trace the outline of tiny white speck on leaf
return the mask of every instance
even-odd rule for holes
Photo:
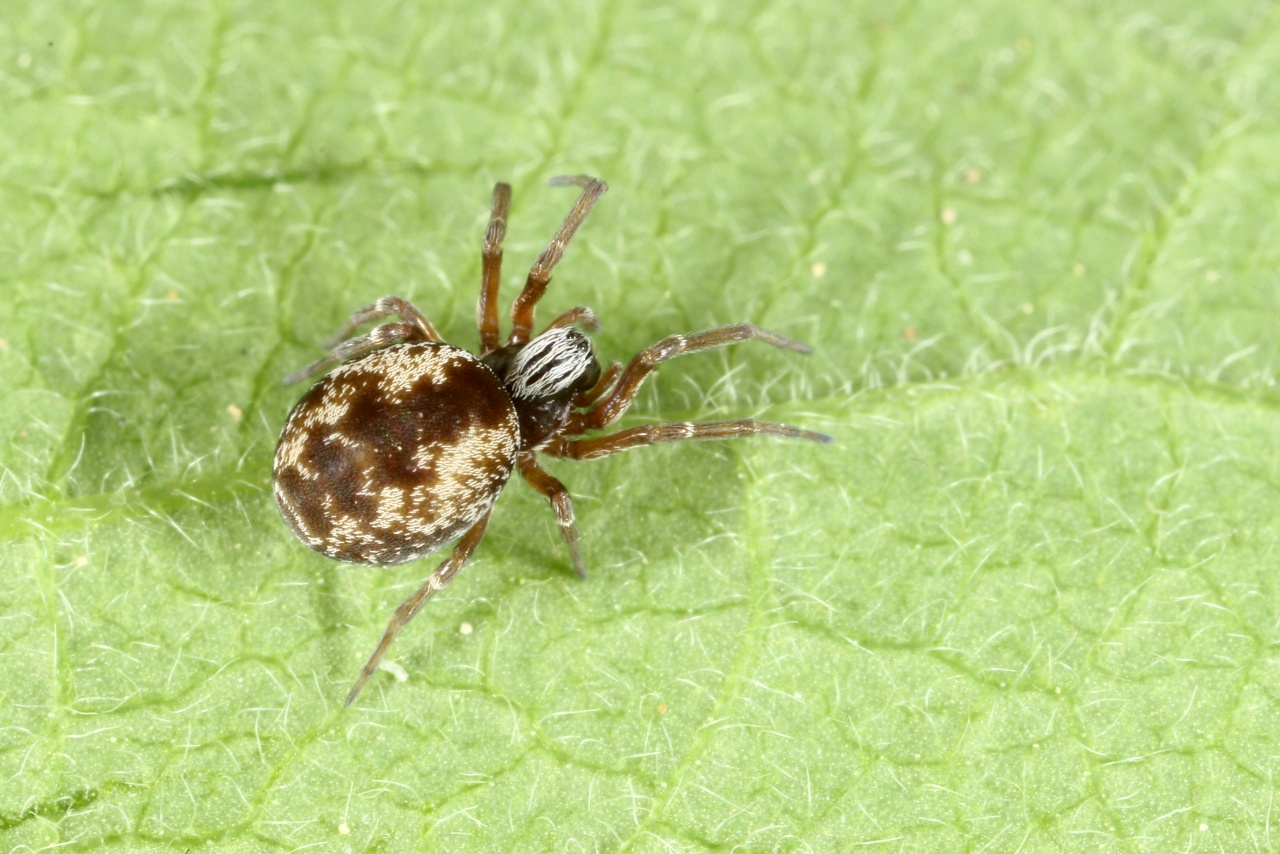
[[[464,636],[469,635],[473,632],[473,626],[468,622],[462,622],[459,627],[459,633]]]
[[[405,682],[408,678],[408,673],[402,666],[395,662],[383,660],[377,668],[392,675],[397,682]]]

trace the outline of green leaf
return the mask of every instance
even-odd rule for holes
[[[1267,3],[699,4],[305,4],[141,2],[126,11],[67,0],[12,9],[0,22],[0,837],[5,847],[588,851],[1274,851],[1280,672],[1275,546],[1280,537],[1280,336],[1280,21]],[[546,502],[519,482],[504,493],[477,557],[405,630],[355,708],[341,702],[395,606],[433,570],[435,559],[384,571],[334,564],[302,547],[280,521],[270,494],[271,451],[298,390],[281,384],[356,307],[391,292],[416,302],[452,342],[473,344],[481,236],[494,180],[515,185],[506,251],[507,299],[574,199],[545,179],[577,171],[603,176],[613,187],[569,249],[543,305],[543,319],[577,304],[599,311],[601,356],[621,360],[662,336],[748,319],[813,344],[809,359],[749,344],[679,360],[653,377],[624,423],[762,416],[833,433],[836,447],[767,440],[663,446],[592,463],[551,465],[574,494],[590,578],[574,579]]]

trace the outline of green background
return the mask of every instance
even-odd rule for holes
[[[1280,401],[1275,386],[1280,344],[1280,8],[1267,2],[682,3],[188,3],[15,3],[0,21],[0,847],[129,849],[545,851],[1274,851],[1280,744]],[[394,606],[430,572],[435,560],[385,571],[336,565],[302,548],[279,519],[268,491],[272,446],[298,390],[281,385],[355,307],[390,292],[414,300],[452,342],[473,346],[480,241],[495,180],[514,183],[504,302],[575,196],[544,181],[564,172],[600,175],[612,186],[559,267],[540,317],[585,303],[601,314],[600,355],[621,359],[664,335],[748,319],[813,344],[808,359],[751,343],[674,362],[651,381],[625,422],[762,416],[833,433],[836,447],[760,440],[650,448],[595,463],[551,464],[575,495],[590,578],[575,580],[546,502],[519,482],[505,492],[474,562],[407,629],[354,709],[340,703]]]

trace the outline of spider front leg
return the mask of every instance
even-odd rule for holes
[[[421,340],[422,336],[420,328],[409,323],[387,323],[375,328],[367,335],[346,341],[333,349],[324,357],[289,375],[283,381],[288,385],[327,371],[333,366],[396,343],[407,341]]]
[[[505,183],[498,183],[494,187],[490,222],[486,231],[482,251],[482,286],[477,308],[477,322],[481,340],[481,356],[498,349],[500,332],[497,299],[499,291],[503,254],[501,246],[506,230],[506,222],[511,200],[511,186]]]
[[[418,612],[432,595],[445,586],[470,558],[483,538],[491,510],[486,513],[462,535],[451,554],[437,569],[420,588],[397,607],[379,643],[363,668],[344,703],[344,707],[349,707],[358,696],[369,679],[377,669],[388,648],[402,629]]]
[[[540,466],[533,451],[523,451],[517,457],[517,466],[523,478],[536,490],[549,499],[555,511],[562,538],[569,552],[572,566],[579,577],[585,579],[586,573],[580,550],[579,542],[580,538],[576,523],[570,495],[562,483]]]
[[[568,244],[600,197],[609,188],[603,181],[583,175],[555,177],[548,182],[553,186],[583,186],[583,191],[554,237],[538,257],[528,275],[525,286],[513,303],[511,313],[513,328],[507,342],[508,346],[521,346],[528,342],[533,325],[536,305],[543,295],[550,280],[552,270],[560,260]]]
[[[543,448],[543,452],[551,456],[572,458],[578,460],[596,459],[640,446],[687,440],[740,438],[757,435],[766,435],[829,444],[835,440],[828,435],[788,425],[771,422],[744,419],[730,421],[699,423],[677,422],[643,425],[596,438],[574,440],[558,437]]]
[[[607,426],[617,420],[632,403],[645,379],[657,365],[683,355],[738,342],[757,340],[779,348],[806,354],[812,351],[807,345],[746,322],[690,334],[669,336],[637,354],[625,368],[609,396],[586,412],[575,413],[570,417],[564,432],[571,436]]]

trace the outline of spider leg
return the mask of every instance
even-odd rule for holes
[[[482,539],[492,510],[486,513],[462,535],[450,555],[418,590],[401,603],[395,611],[379,643],[363,668],[344,703],[344,707],[349,707],[359,695],[368,680],[376,670],[388,648],[405,625],[413,618],[432,595],[445,586],[470,558]]]
[[[579,577],[585,580],[586,574],[579,546],[579,534],[576,524],[570,495],[562,483],[540,466],[533,451],[523,451],[517,457],[517,465],[524,480],[540,493],[549,499],[555,511],[562,538],[569,552],[572,566]]]
[[[572,402],[572,406],[579,409],[590,407],[603,396],[611,391],[620,376],[623,367],[620,362],[614,361],[609,366],[593,388],[577,396]]]
[[[558,176],[549,182],[553,186],[582,186],[583,191],[566,217],[557,233],[536,260],[528,275],[525,286],[513,303],[511,313],[513,327],[507,342],[508,346],[519,346],[527,343],[533,325],[536,304],[543,295],[550,280],[552,270],[559,261],[571,239],[582,224],[599,198],[608,188],[604,182],[587,176]]]
[[[477,323],[481,339],[482,356],[498,349],[499,341],[498,295],[503,254],[501,246],[506,230],[506,222],[511,200],[511,186],[505,183],[498,183],[494,187],[490,222],[485,234],[482,252],[482,286],[477,307]]]
[[[367,335],[346,341],[332,349],[326,356],[285,377],[284,381],[285,385],[292,384],[328,370],[333,366],[378,349],[400,342],[420,340],[422,336],[420,328],[409,323],[400,322],[383,324],[375,328]]]
[[[418,309],[406,300],[395,296],[385,296],[355,311],[337,333],[325,342],[326,347],[332,348],[349,338],[357,328],[367,322],[393,316],[414,327],[417,333],[412,337],[436,343],[444,343],[436,329]]]
[[[552,329],[570,326],[578,326],[585,331],[590,332],[598,331],[601,327],[598,317],[590,307],[578,306],[563,313],[553,320],[543,331],[544,333]]]
[[[690,334],[670,336],[641,351],[628,364],[610,395],[587,412],[572,414],[564,431],[570,436],[605,427],[617,420],[631,404],[645,379],[657,365],[683,355],[729,344],[752,340],[757,340],[779,348],[807,354],[811,351],[806,345],[746,322]]]
[[[832,436],[784,424],[746,419],[729,421],[700,423],[678,422],[642,425],[597,438],[572,440],[558,437],[541,450],[548,455],[583,460],[596,459],[637,447],[659,443],[698,439],[725,439],[761,435],[769,435],[828,444],[834,441]]]

